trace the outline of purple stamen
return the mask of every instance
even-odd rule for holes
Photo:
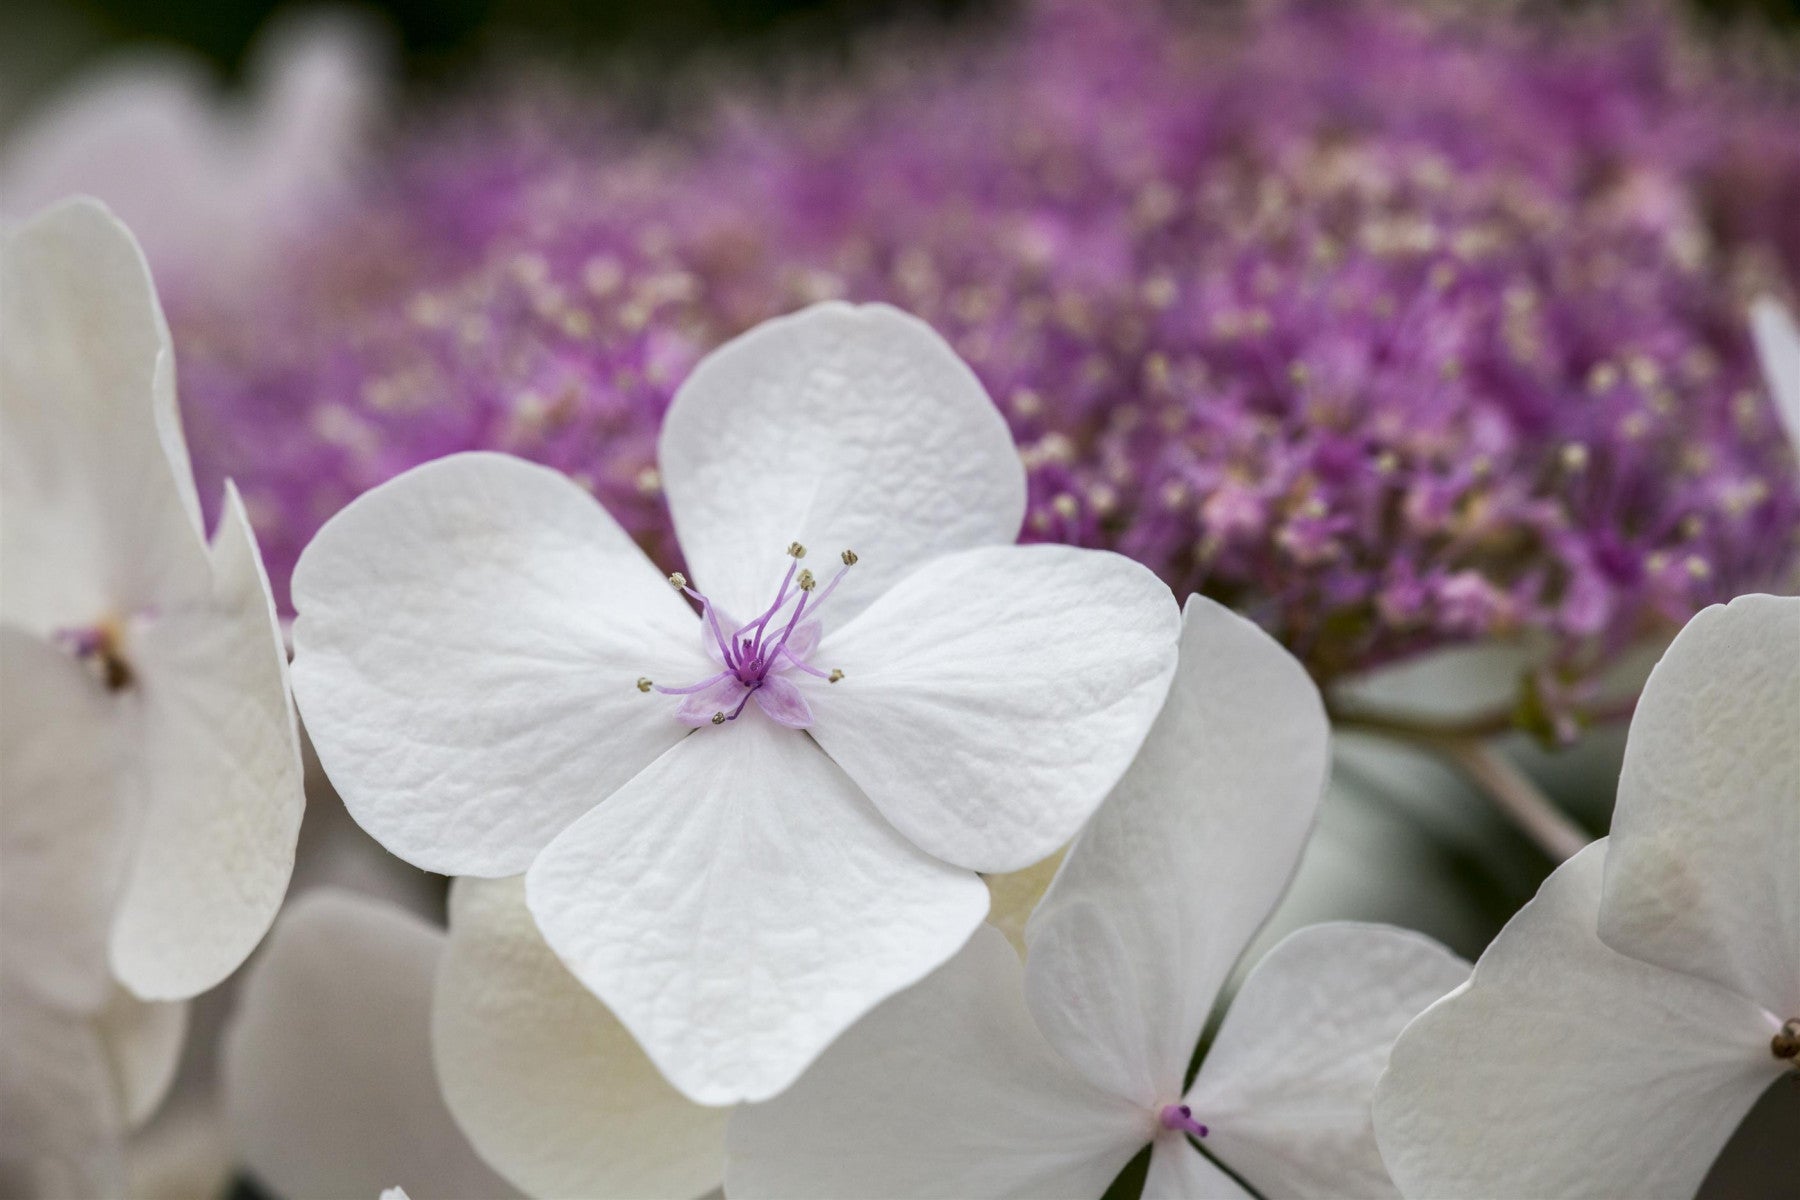
[[[1208,1127],[1194,1120],[1189,1105],[1167,1105],[1160,1111],[1160,1122],[1165,1129],[1182,1131],[1197,1138],[1205,1138],[1208,1134]]]
[[[782,633],[780,641],[774,646],[773,651],[769,656],[770,661],[786,653],[786,646],[806,609],[808,601],[811,597],[811,593],[803,591],[791,617]]]
[[[733,654],[731,642],[724,637],[718,621],[715,608],[707,598],[689,586],[683,586],[682,591],[702,604],[704,613],[727,667],[736,671],[740,664]]]
[[[794,669],[834,684],[844,678],[841,670],[823,671],[804,660],[818,643],[816,625],[808,624],[857,559],[849,550],[842,554],[844,565],[823,589],[816,589],[812,574],[797,567],[804,550],[795,545],[788,550],[791,561],[774,601],[760,616],[725,636],[715,605],[678,573],[670,576],[670,582],[701,606],[707,627],[718,646],[724,669],[696,683],[678,686],[655,685],[647,678],[638,679],[639,690],[690,698],[710,691],[718,694],[683,702],[678,715],[683,722],[721,724],[738,718],[752,697],[775,675]],[[803,697],[789,684],[785,684],[758,701],[788,727],[803,728],[811,719]],[[772,632],[774,620],[797,597],[777,636]],[[735,695],[738,703],[728,714],[724,709]],[[721,707],[704,716],[715,699]],[[795,642],[804,624],[807,632]],[[734,685],[743,687],[739,695]]]
[[[733,674],[731,670],[727,669],[694,684],[681,687],[670,687],[655,685],[654,690],[660,693],[670,695],[688,695],[702,691]]]
[[[813,666],[796,657],[784,648],[781,652],[781,656],[786,658],[792,667],[819,678],[830,679],[829,673]]]
[[[761,685],[760,680],[757,684],[749,686],[736,708],[726,717],[726,721],[735,721],[744,710],[753,694]]]
[[[757,632],[754,640],[760,643],[761,631],[786,602],[789,597],[789,588],[798,569],[798,559],[790,557],[790,563],[774,603],[760,616],[736,631],[733,635],[734,639],[740,639],[754,628]]]

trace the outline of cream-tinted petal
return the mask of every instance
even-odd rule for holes
[[[1602,840],[1563,864],[1484,952],[1470,981],[1414,1020],[1397,1041],[1374,1099],[1375,1128],[1383,1159],[1403,1194],[1439,1197],[1544,1196],[1691,1196],[1743,1115],[1783,1069],[1768,1051],[1775,1022],[1755,1005],[1710,982],[1617,954],[1595,935],[1607,843]]]
[[[142,1001],[120,987],[95,1018],[94,1028],[105,1049],[121,1102],[121,1113],[128,1126],[139,1127],[157,1111],[175,1080],[187,1034],[189,1003]]]
[[[483,1157],[527,1194],[594,1198],[697,1197],[716,1189],[722,1179],[727,1111],[691,1104],[669,1085],[616,1018],[564,968],[543,940],[526,906],[522,878],[500,880],[459,879],[452,888],[450,941],[439,968],[433,1010],[433,1047],[438,1075],[450,1111]]]
[[[0,581],[0,617],[40,634],[160,607],[205,590],[207,571],[196,496],[174,395],[173,360],[168,333],[147,267],[129,232],[101,204],[80,198],[57,205],[6,236],[0,252],[0,418],[7,435],[0,443],[0,556],[8,565]]]
[[[1428,938],[1395,927],[1333,922],[1296,931],[1267,954],[1238,990],[1186,1100],[1209,1130],[1207,1149],[1263,1195],[1306,1197],[1390,1197],[1396,1195],[1377,1148],[1370,1115],[1374,1089],[1400,1031],[1425,1008],[1467,980],[1470,965]]]
[[[17,989],[52,1007],[81,1014],[99,1010],[114,987],[105,945],[129,855],[136,807],[130,779],[120,766],[121,730],[130,724],[95,674],[64,651],[16,628],[0,625],[0,962]]]
[[[1250,1193],[1197,1150],[1180,1133],[1164,1132],[1155,1141],[1142,1195],[1143,1200],[1250,1200]]]
[[[727,1194],[739,1199],[864,1196],[965,1198],[970,1197],[1096,1197],[1154,1134],[1154,1116],[1089,1084],[1063,1062],[1037,1030],[1024,1003],[1019,960],[1001,933],[984,925],[956,956],[918,985],[887,1000],[851,1029],[784,1095],[734,1113],[728,1135]]]
[[[1601,939],[1622,953],[1713,981],[1785,1017],[1800,1016],[1800,598],[1748,595],[1695,614],[1651,673],[1632,719],[1614,813],[1599,926]]]
[[[1317,690],[1297,660],[1256,625],[1197,595],[1185,607],[1178,673],[1158,720],[1124,778],[1076,841],[1027,927],[1027,993],[1034,1014],[1050,1040],[1090,1079],[1146,1106],[1166,1104],[1177,1095],[1201,1030],[1232,967],[1291,879],[1321,798],[1327,767],[1328,727]]]
[[[430,1029],[433,982],[445,940],[443,932],[392,906],[347,892],[319,889],[300,898],[283,914],[247,977],[224,1035],[223,1097],[236,1149],[253,1175],[288,1200],[370,1196],[398,1177],[422,1197],[506,1197],[512,1190],[479,1159],[446,1110],[432,1065]]]
[[[212,585],[207,597],[150,619],[133,645],[139,715],[132,755],[144,800],[130,874],[110,935],[110,959],[115,976],[142,999],[171,1000],[197,995],[234,971],[265,933],[287,891],[305,802],[298,729],[287,685],[287,664],[268,584],[251,528],[236,490],[230,486],[210,554]]]

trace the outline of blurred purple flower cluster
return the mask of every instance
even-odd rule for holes
[[[1031,476],[1026,538],[1113,548],[1150,564],[1180,593],[1200,589],[1258,618],[1325,678],[1436,645],[1495,635],[1549,634],[1566,681],[1578,681],[1620,647],[1713,601],[1780,582],[1795,557],[1800,481],[1747,345],[1744,301],[1800,274],[1800,98],[1735,77],[1655,10],[1631,10],[1603,28],[1398,5],[1293,3],[1184,16],[1152,3],[1045,3],[954,46],[906,42],[873,46],[846,79],[779,90],[721,87],[680,120],[651,130],[609,117],[606,97],[537,83],[502,103],[415,123],[353,205],[289,252],[290,273],[246,292],[178,285],[173,306],[187,416],[203,481],[235,474],[256,520],[279,594],[299,548],[323,520],[359,491],[427,458],[472,446],[506,450],[560,467],[586,485],[671,570],[678,565],[654,466],[654,438],[671,392],[701,353],[764,317],[825,297],[891,301],[935,324],[973,365],[1010,420]]]

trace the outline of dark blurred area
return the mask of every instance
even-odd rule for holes
[[[496,51],[518,50],[571,56],[616,55],[673,62],[722,50],[754,55],[760,47],[801,45],[829,52],[864,28],[902,21],[914,23],[962,19],[1007,8],[1007,0],[595,0],[575,5],[556,0],[386,0],[345,6],[378,14],[397,41],[405,74],[415,84],[457,75]],[[228,81],[241,70],[256,32],[289,0],[13,0],[0,7],[0,45],[6,46],[6,98],[11,104],[93,55],[116,46],[149,42],[184,46],[213,62]],[[1800,27],[1800,0],[1672,0],[1705,21],[1729,25],[1748,19]],[[1586,0],[1585,6],[1604,6],[1607,0]]]
[[[494,56],[517,52],[579,61],[625,59],[638,63],[678,65],[699,56],[729,53],[752,59],[771,49],[832,53],[868,28],[897,23],[936,24],[1004,9],[1006,0],[604,0],[575,4],[551,0],[386,0],[380,3],[335,3],[323,5],[374,15],[396,43],[399,66],[410,84],[427,86],[459,77]],[[0,6],[0,115],[13,116],[54,81],[106,50],[143,45],[184,48],[211,62],[228,84],[240,78],[258,31],[279,11],[318,6],[283,0],[12,0]]]

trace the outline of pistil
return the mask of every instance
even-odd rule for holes
[[[59,630],[52,637],[77,658],[92,665],[108,690],[116,692],[124,689],[132,683],[134,674],[124,652],[125,631],[121,622],[108,616],[90,626]]]
[[[1771,1042],[1771,1051],[1775,1058],[1787,1061],[1800,1070],[1800,1018],[1793,1018],[1786,1021]]]
[[[1208,1127],[1194,1120],[1190,1106],[1184,1104],[1176,1105],[1171,1104],[1161,1109],[1159,1116],[1160,1122],[1165,1129],[1181,1131],[1196,1138],[1205,1138],[1208,1134]]]

